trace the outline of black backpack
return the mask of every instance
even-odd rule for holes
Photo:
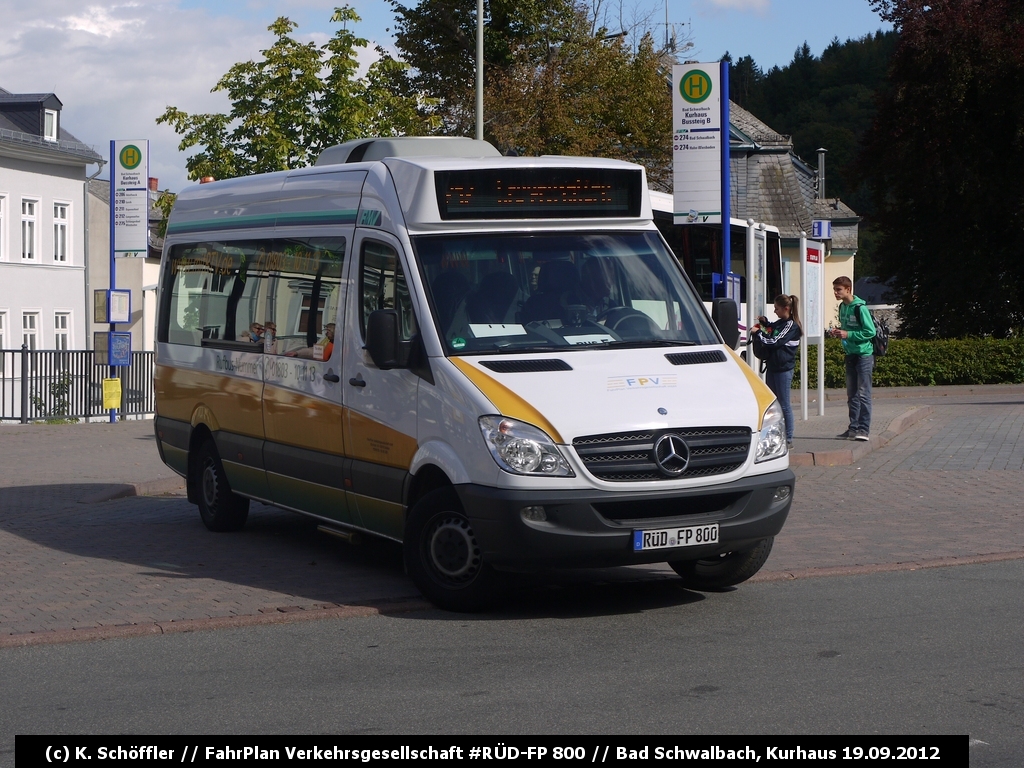
[[[751,349],[754,355],[759,361],[759,369],[760,373],[765,373],[767,366],[767,362],[774,351],[774,348],[766,346],[763,342],[759,333],[754,332],[751,337]]]
[[[887,320],[880,315],[870,312],[871,316],[876,329],[876,333],[872,340],[873,356],[878,357],[886,356],[890,335],[890,329]]]

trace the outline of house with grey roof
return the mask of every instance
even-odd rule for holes
[[[778,133],[745,109],[730,101],[730,141],[731,269],[742,278],[746,277],[745,232],[748,220],[766,226],[768,305],[775,293],[799,294],[799,245],[802,232],[811,240],[813,221],[819,220],[831,223],[831,237],[824,240],[826,293],[824,307],[826,325],[836,313],[838,305],[829,289],[832,280],[841,275],[853,276],[854,258],[857,252],[860,217],[838,198],[824,199],[820,171],[795,154],[791,137]],[[723,271],[721,229],[719,225],[674,225],[670,195],[652,192],[655,220],[706,302],[712,298],[712,276]]]
[[[813,220],[826,221],[831,225],[831,238],[824,239],[826,300],[824,306],[826,325],[838,306],[829,290],[833,279],[843,274],[853,279],[860,217],[838,198],[825,198],[821,168],[814,168],[795,154],[791,137],[779,134],[746,110],[730,102],[730,176],[733,216],[777,226],[780,234],[784,292],[799,293],[799,242],[802,231],[811,239]],[[820,153],[819,164],[825,161]]]
[[[62,102],[52,93],[15,94],[0,88],[0,349],[19,349],[24,343],[31,349],[86,349],[88,286],[87,222],[88,218],[87,169],[92,165],[101,168],[105,161],[93,148],[79,141],[62,123]]]

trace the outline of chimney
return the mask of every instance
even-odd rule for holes
[[[149,177],[148,182],[148,187],[151,192],[158,192],[158,178],[154,177]]]
[[[817,149],[818,159],[817,197],[819,199],[825,199],[825,155],[828,149],[822,148]]]

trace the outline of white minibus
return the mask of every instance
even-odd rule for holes
[[[426,597],[447,610],[477,610],[492,602],[504,573],[559,567],[668,563],[691,589],[717,589],[746,580],[762,567],[789,511],[794,487],[780,408],[769,390],[733,352],[738,335],[735,303],[716,300],[712,319],[655,225],[643,167],[625,162],[573,157],[503,158],[488,144],[465,139],[363,139],[328,149],[314,167],[196,185],[180,193],[170,217],[161,268],[157,344],[155,427],[162,459],[187,480],[188,496],[211,531],[238,530],[253,499],[311,516],[331,531],[370,534],[401,542],[409,575]]]

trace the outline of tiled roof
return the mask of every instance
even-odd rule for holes
[[[791,137],[776,132],[749,112],[730,100],[730,125],[757,143],[766,147],[792,147]]]
[[[45,102],[54,102],[50,105],[59,109],[61,101],[52,93],[15,94],[0,88],[0,142],[10,147],[18,147],[37,152],[41,150],[46,153],[84,161],[84,164],[103,163],[103,158],[90,146],[81,142],[61,125],[59,128],[58,141],[49,141],[34,133],[25,132],[26,126],[17,123],[4,113],[5,106],[12,115],[22,114],[25,110],[18,110],[15,106],[20,104],[27,105],[38,104],[40,110]]]
[[[859,218],[857,214],[846,204],[838,198],[827,198],[823,199],[816,199],[813,201],[814,219],[846,219]]]

